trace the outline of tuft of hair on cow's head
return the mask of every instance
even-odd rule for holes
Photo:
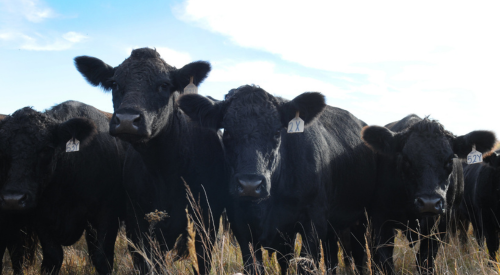
[[[451,133],[445,130],[441,124],[434,120],[426,118],[413,124],[403,131],[399,132],[393,132],[385,127],[377,126],[365,126],[362,131],[361,135],[364,142],[369,147],[375,152],[387,155],[395,154],[401,151],[404,146],[407,139],[414,133],[428,133],[427,135],[441,136],[448,140],[453,151],[459,158],[465,158],[471,152],[474,145],[476,146],[476,150],[483,153],[488,152],[492,149],[496,141],[495,133],[488,131],[474,131],[462,136],[455,136]]]
[[[258,90],[265,91],[255,86],[246,85],[236,89],[230,90],[226,96],[224,101],[216,101],[197,94],[183,95],[178,99],[178,105],[192,120],[197,122],[202,126],[209,128],[216,129],[223,128],[223,120],[227,106],[231,104],[232,97],[237,95],[240,91],[247,91]],[[309,124],[320,115],[326,106],[324,94],[316,92],[305,92],[292,100],[284,103],[279,103],[275,100],[272,100],[278,108],[282,125],[286,128],[290,120],[294,118],[298,112],[301,119],[303,119],[305,126]]]
[[[62,123],[58,124],[57,129],[57,144],[63,145],[67,142],[72,139],[76,139],[80,141],[80,146],[84,147],[91,142],[97,133],[97,129],[93,121],[86,118],[73,118],[69,120]]]

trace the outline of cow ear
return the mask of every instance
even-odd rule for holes
[[[181,68],[172,72],[172,76],[175,88],[175,89],[181,93],[183,93],[184,89],[190,82],[190,78],[193,77],[193,81],[194,85],[199,86],[208,75],[211,69],[210,63],[203,61],[197,61],[188,64]]]
[[[77,69],[91,85],[95,86],[99,86],[105,91],[110,91],[112,88],[112,83],[110,82],[110,78],[113,77],[115,70],[113,67],[105,63],[101,60],[93,57],[85,56],[79,56],[74,59],[75,65]]]
[[[386,155],[391,155],[397,153],[398,133],[393,132],[385,127],[377,126],[366,126],[362,129],[361,136],[364,142],[372,151]]]
[[[180,96],[177,102],[180,109],[194,121],[198,123],[202,126],[213,129],[217,129],[222,128],[223,112],[225,101],[215,101],[205,97],[198,94],[186,94],[181,96]]]
[[[81,147],[85,146],[92,141],[97,133],[97,129],[93,121],[85,118],[74,118],[62,123],[57,126],[57,139],[59,145],[64,145],[71,139],[76,139],[80,141],[80,145]]]
[[[461,158],[466,158],[468,154],[472,151],[472,146],[475,145],[477,151],[483,153],[488,152],[492,149],[495,144],[496,140],[495,133],[488,131],[474,131],[465,135],[454,138],[453,143],[453,149],[454,153],[458,155]]]
[[[296,97],[292,100],[283,104],[280,109],[283,126],[287,127],[290,121],[295,117],[297,112],[299,112],[300,119],[304,120],[304,124],[307,125],[313,121],[317,117],[321,114],[324,109],[326,105],[325,101],[325,97],[320,93],[316,92],[306,92]]]

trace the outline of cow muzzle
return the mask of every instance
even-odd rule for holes
[[[23,210],[27,208],[28,208],[29,202],[29,195],[26,193],[10,192],[8,193],[0,194],[0,206],[2,210]]]
[[[444,199],[439,197],[430,197],[420,196],[415,199],[415,205],[418,213],[423,215],[430,216],[439,215],[444,213]]]
[[[237,187],[237,195],[241,197],[248,197],[256,199],[267,197],[268,193],[266,189],[266,181],[265,177],[261,175],[256,175],[250,174],[248,175],[239,175],[235,176]]]

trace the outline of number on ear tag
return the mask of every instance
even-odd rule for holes
[[[287,133],[300,133],[304,132],[304,122],[299,116],[299,112],[297,112],[296,115],[296,117],[289,122],[288,127]]]
[[[472,164],[479,163],[483,162],[482,157],[482,153],[477,151],[476,152],[475,145],[473,145],[473,149],[472,149],[471,153],[468,154],[467,159],[467,164]]]
[[[196,85],[193,84],[193,76],[191,76],[190,81],[190,82],[184,89],[184,94],[196,94],[198,93],[198,89]]]
[[[76,139],[70,139],[66,144],[66,152],[74,152],[79,151],[80,141]]]

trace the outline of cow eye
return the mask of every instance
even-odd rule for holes
[[[161,84],[158,89],[159,92],[166,91],[168,91],[171,85],[169,84],[171,83],[165,82]]]

